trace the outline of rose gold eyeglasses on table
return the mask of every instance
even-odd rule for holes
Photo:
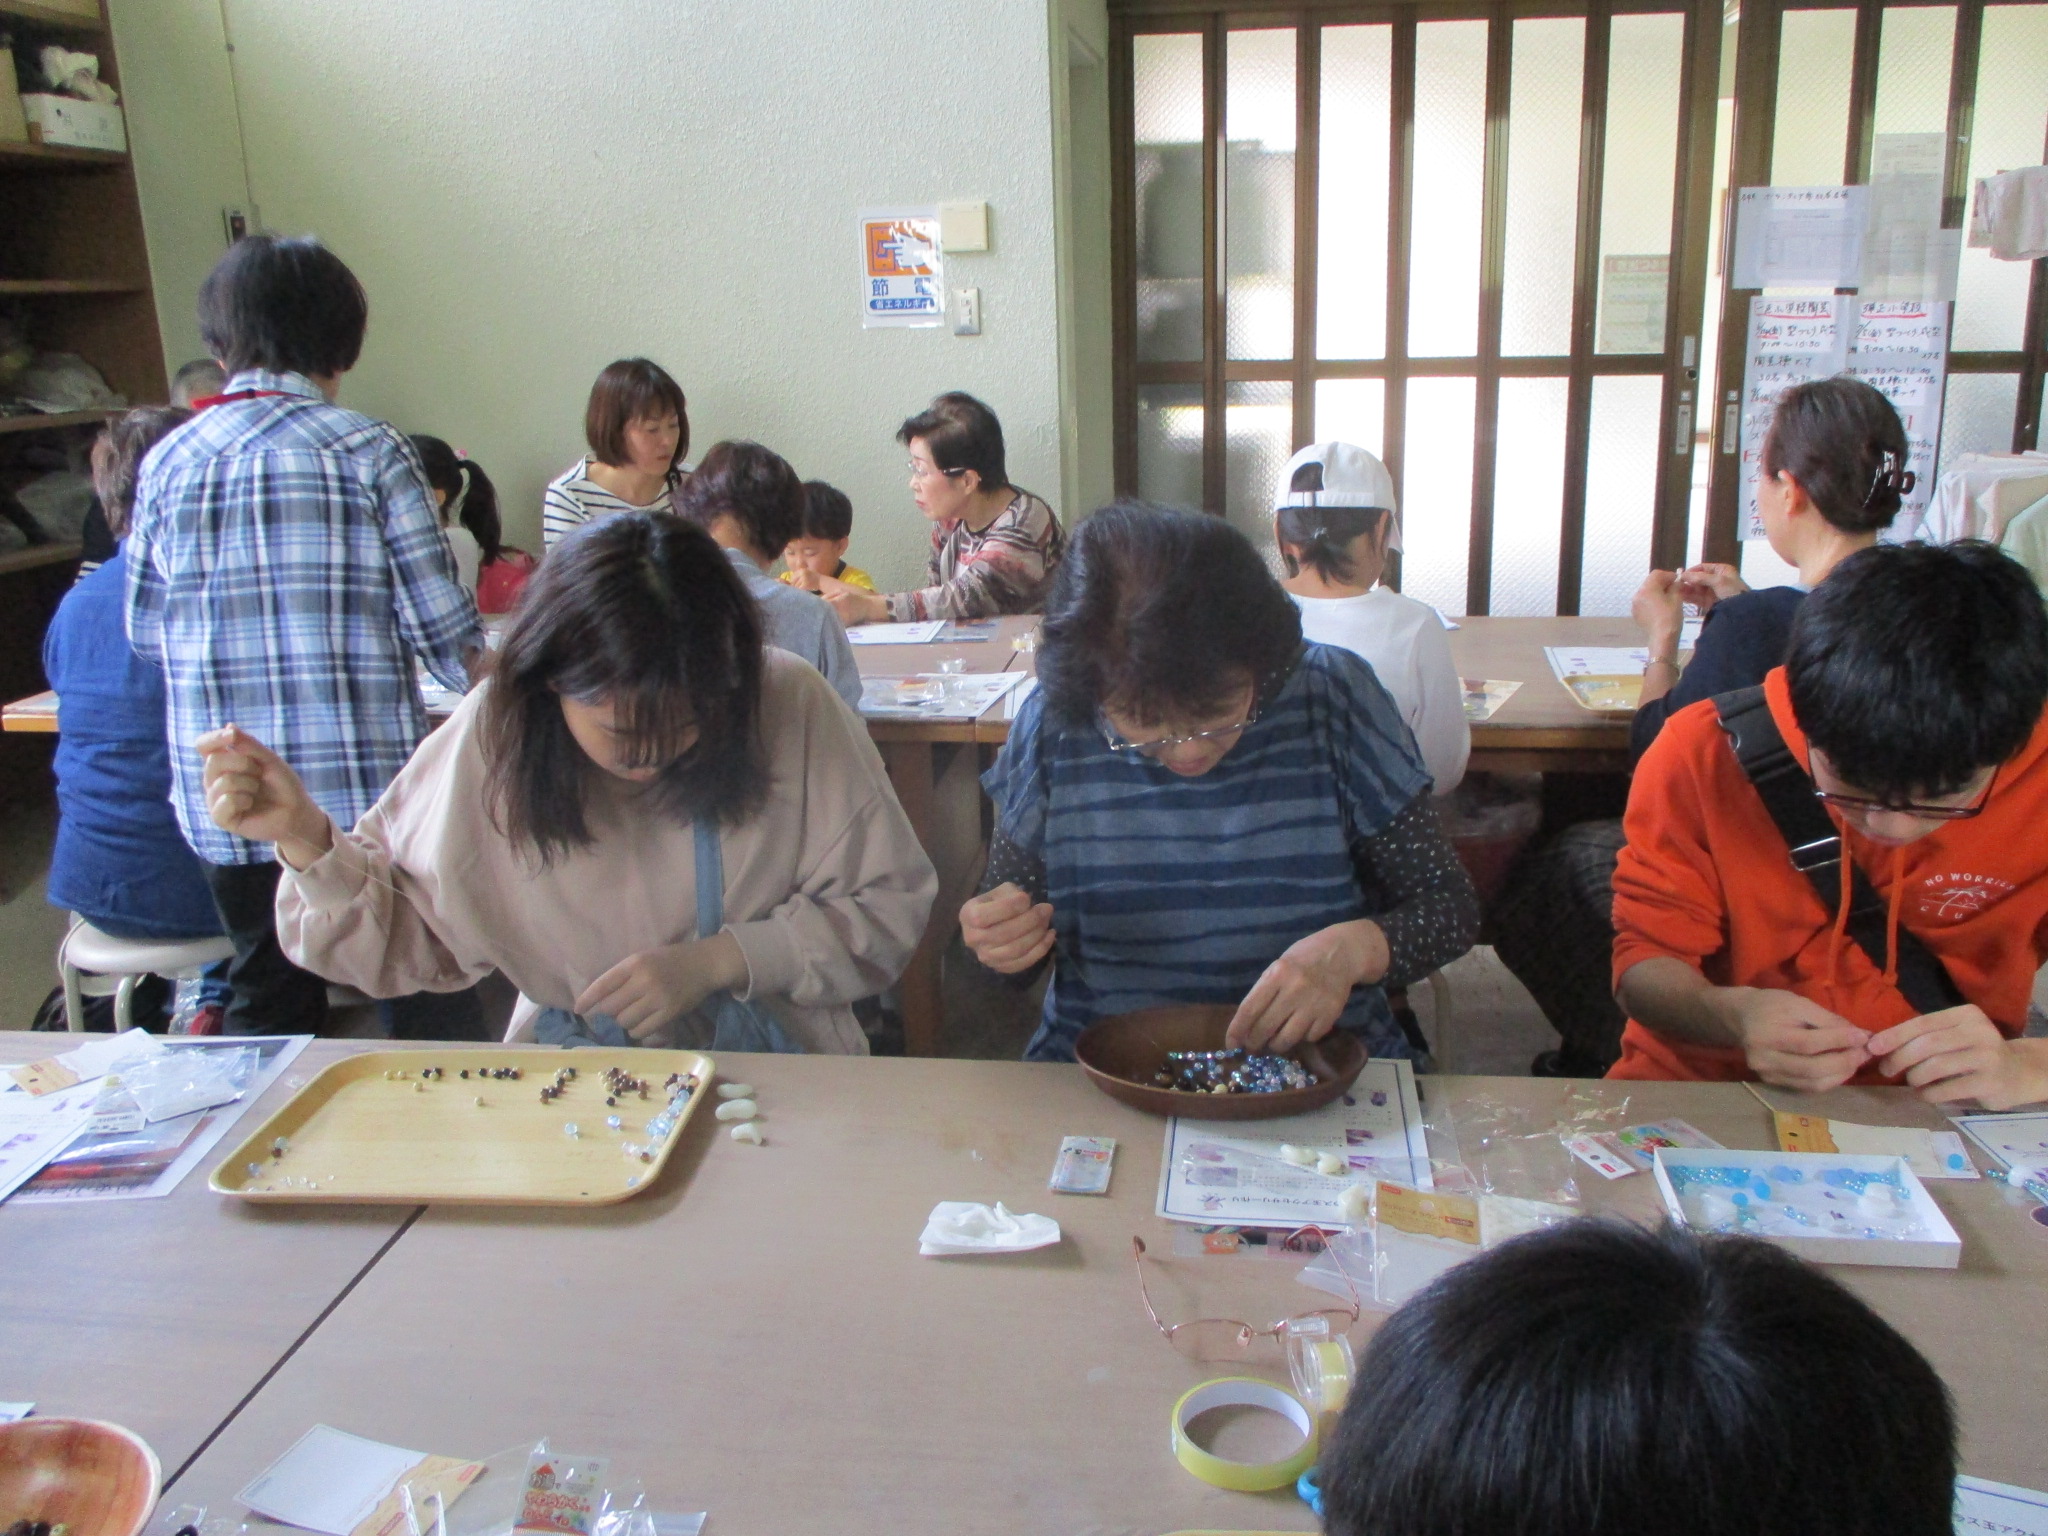
[[[1349,1308],[1321,1309],[1284,1318],[1263,1329],[1236,1319],[1204,1318],[1173,1325],[1166,1324],[1151,1301],[1145,1277],[1146,1243],[1134,1234],[1131,1246],[1144,1304],[1154,1324],[1176,1349],[1195,1360],[1220,1362],[1238,1359],[1248,1353],[1257,1338],[1286,1336],[1291,1326],[1319,1320],[1326,1323],[1331,1335],[1342,1334],[1358,1321],[1363,1307],[1351,1274],[1341,1260],[1333,1260],[1351,1295]],[[1307,1226],[1290,1233],[1282,1240],[1284,1246],[1294,1247],[1299,1239],[1312,1235],[1318,1242],[1318,1247],[1297,1249],[1310,1254],[1328,1249],[1333,1235],[1319,1227]]]

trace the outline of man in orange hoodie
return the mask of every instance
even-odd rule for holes
[[[1767,674],[1751,742],[1774,724],[1803,780],[1787,766],[1788,793],[1818,797],[1828,815],[1819,838],[1794,853],[1735,752],[1743,729],[1734,694],[1692,705],[1672,718],[1635,772],[1614,888],[1616,997],[1629,1017],[1613,1078],[1744,1080],[1815,1091],[1853,1082],[1908,1084],[1939,1105],[1972,1100],[1992,1110],[2048,1099],[2048,1040],[2020,1039],[2035,973],[2048,947],[2048,615],[2025,570],[1987,544],[1948,546],[1882,546],[1850,557],[1800,606],[1785,666]],[[1850,918],[1857,870],[1870,884],[1869,953]],[[1914,966],[1913,937],[1939,962],[1901,990],[1900,965]],[[1926,1006],[1927,971],[1946,971],[1946,1005]]]

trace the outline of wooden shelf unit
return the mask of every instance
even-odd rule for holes
[[[119,413],[105,410],[89,410],[75,412],[36,414],[0,417],[0,436],[15,435],[99,424]]]
[[[0,20],[10,19],[29,22],[39,27],[82,34],[104,35],[107,31],[103,15],[90,16],[28,0],[0,0]]]
[[[76,352],[97,368],[111,388],[138,405],[167,399],[167,383],[134,172],[127,154],[0,140],[0,308],[39,351]],[[77,546],[44,545],[0,554],[0,683],[9,698],[46,687],[40,661],[43,630],[76,573]],[[50,466],[49,448],[60,447],[76,468],[87,436],[111,411],[93,410],[0,418],[0,488],[10,489]],[[120,90],[121,77],[103,0],[88,16],[35,0],[0,0],[0,28],[31,49],[51,42],[98,55],[101,77]],[[0,805],[30,793],[48,781],[48,744],[29,748],[0,743]]]

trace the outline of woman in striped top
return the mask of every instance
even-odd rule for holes
[[[1479,925],[1474,889],[1435,819],[1428,774],[1396,705],[1365,662],[1345,649],[1302,644],[1297,610],[1244,537],[1218,518],[1123,502],[1097,513],[1079,528],[1049,598],[1034,693],[984,784],[999,808],[987,878],[960,914],[966,943],[991,970],[1026,979],[1050,959],[1054,973],[1028,1059],[1071,1059],[1075,1037],[1098,1018],[1168,1003],[1237,1003],[1231,1042],[1279,1052],[1343,1026],[1379,1055],[1417,1058],[1427,1049],[1397,1026],[1382,989],[1411,983],[1469,949]]]
[[[610,363],[595,380],[586,409],[585,427],[590,453],[546,486],[543,508],[543,547],[550,550],[568,532],[594,518],[622,511],[670,511],[672,493],[687,473],[689,430],[684,393],[665,369],[645,358],[630,358]]]
[[[908,450],[911,491],[921,513],[934,524],[925,587],[881,596],[833,578],[819,578],[816,589],[832,603],[844,624],[935,619],[964,620],[1039,611],[1065,548],[1065,535],[1049,506],[1041,498],[1008,483],[1001,425],[990,407],[968,394],[953,392],[937,396],[925,411],[904,421],[896,437]]]

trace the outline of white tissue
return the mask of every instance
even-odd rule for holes
[[[1042,1215],[1013,1213],[1000,1203],[994,1206],[965,1202],[942,1202],[935,1206],[920,1237],[920,1254],[927,1256],[965,1254],[1021,1252],[1059,1243],[1062,1234],[1056,1221]]]

